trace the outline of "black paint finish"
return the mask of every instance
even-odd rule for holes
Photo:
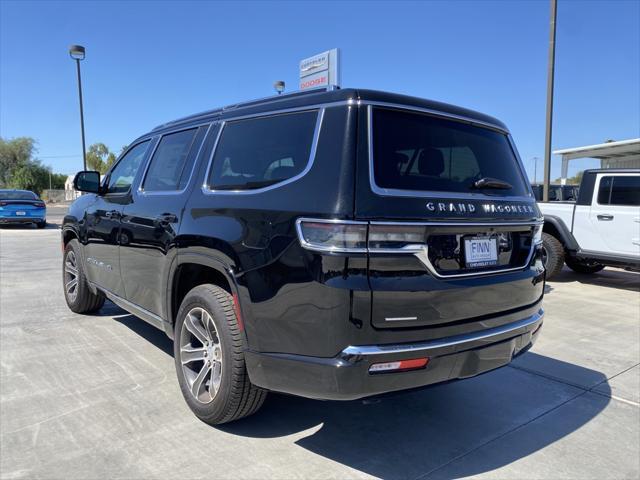
[[[151,153],[147,155],[128,193],[119,195],[85,194],[71,206],[63,224],[63,241],[77,237],[82,245],[89,278],[98,290],[120,297],[162,320],[170,336],[181,297],[181,286],[200,279],[217,282],[237,296],[243,321],[250,378],[264,387],[307,395],[295,383],[314,369],[296,368],[298,358],[334,359],[346,346],[415,342],[474,332],[516,321],[539,311],[545,277],[537,253],[517,271],[465,278],[435,278],[414,255],[356,254],[323,254],[303,249],[296,236],[295,223],[299,217],[421,222],[530,222],[540,216],[531,194],[515,199],[496,199],[479,194],[466,202],[479,205],[475,212],[429,211],[426,198],[379,196],[370,189],[366,106],[357,101],[396,103],[467,117],[505,129],[501,122],[477,112],[415,98],[369,91],[340,90],[287,96],[208,112],[162,126],[137,140],[152,138],[150,152],[163,134],[191,126],[201,126],[193,173],[185,191],[148,194],[138,190]],[[302,178],[261,192],[211,192],[202,186],[222,122],[226,119],[304,108],[325,109],[313,166]],[[361,386],[362,392],[327,393],[326,398],[350,398],[429,383],[423,373],[402,377],[408,380],[394,384],[377,379],[374,386]],[[323,397],[322,390],[333,390],[331,368],[340,368],[333,360],[327,360],[333,367],[324,371],[311,397]],[[484,371],[466,358],[458,376],[466,376]],[[532,340],[531,330],[513,343],[518,351],[527,348]],[[482,203],[510,205],[509,211],[483,211]],[[414,316],[419,320],[389,324],[384,318]],[[367,384],[367,371],[357,370],[355,386]],[[288,356],[284,362],[260,360],[264,355]],[[444,366],[432,380],[447,380]],[[451,366],[452,358],[439,362]],[[281,386],[290,377],[293,385]],[[443,202],[463,201],[455,197]]]

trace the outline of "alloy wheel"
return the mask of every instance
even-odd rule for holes
[[[70,249],[67,253],[64,264],[64,286],[67,297],[71,303],[75,302],[78,294],[78,270],[77,259],[74,251]]]
[[[220,387],[222,375],[222,346],[213,320],[210,314],[202,308],[196,306],[187,313],[181,328],[180,339],[180,361],[182,368],[182,372],[192,397],[202,404],[210,403],[215,397]]]

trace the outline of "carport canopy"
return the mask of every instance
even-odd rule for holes
[[[595,158],[600,160],[600,168],[640,168],[640,138],[620,141],[612,141],[600,144],[584,146],[553,151],[553,155],[562,155],[561,184],[566,184],[569,161],[580,158]]]

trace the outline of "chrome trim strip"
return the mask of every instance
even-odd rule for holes
[[[328,247],[319,247],[307,242],[304,238],[301,227],[301,223],[305,221],[316,223],[342,224],[359,225],[368,225],[368,222],[364,221],[358,221],[334,219],[324,219],[306,218],[302,217],[297,219],[295,225],[298,238],[303,248],[313,251],[327,253],[367,253],[368,251],[367,247],[361,248],[350,248]]]
[[[440,279],[475,277],[501,273],[506,273],[525,269],[530,263],[535,251],[535,245],[533,241],[532,242],[529,253],[526,260],[523,265],[515,267],[489,270],[485,271],[472,272],[455,274],[443,275],[437,272],[435,268],[432,264],[428,256],[428,248],[425,244],[420,250],[415,252],[414,254],[426,267],[433,276]]]
[[[428,354],[429,351],[446,347],[460,346],[481,340],[491,339],[491,338],[510,333],[530,326],[542,320],[544,316],[544,312],[541,308],[537,313],[518,321],[498,327],[487,329],[482,331],[411,344],[379,345],[357,346],[350,346],[344,349],[339,356],[367,356],[388,355],[400,353],[423,353]]]
[[[398,225],[402,226],[406,225],[411,226],[432,226],[455,227],[459,227],[500,226],[525,226],[532,227],[538,225],[543,225],[544,223],[543,219],[538,219],[534,221],[519,221],[511,222],[505,221],[495,222],[491,221],[487,222],[441,222],[435,221],[413,222],[379,221],[370,221],[370,225]]]
[[[320,108],[317,112],[317,117],[309,158],[305,167],[301,172],[294,176],[272,185],[256,189],[238,190],[218,190],[210,188],[208,184],[210,172],[213,167],[213,162],[220,138],[229,119],[225,119],[222,123],[209,159],[202,187],[202,192],[206,195],[220,194],[223,195],[248,195],[261,193],[278,188],[298,180],[307,174],[313,166],[315,159],[319,137],[321,130],[324,117],[325,108]],[[288,113],[281,110],[281,112],[270,112],[264,115],[252,115],[243,117],[239,117],[233,120],[247,118],[259,118],[269,116],[275,116]],[[314,109],[305,108],[296,111],[314,111]]]
[[[157,315],[121,297],[109,290],[95,283],[90,281],[89,282],[93,288],[103,292],[108,298],[122,308],[145,321],[162,330],[167,322]]]
[[[414,316],[412,317],[387,317],[386,316],[385,321],[389,322],[406,321],[414,321],[418,319],[418,317]]]
[[[415,106],[408,104],[403,104],[375,101],[362,100],[360,104],[370,106],[378,106],[397,109],[414,111],[440,117],[448,118],[490,128],[508,134],[509,130],[504,127],[484,121],[461,115]]]
[[[356,221],[335,219],[318,219],[301,217],[296,220],[296,230],[300,243],[305,249],[323,253],[357,253],[380,254],[414,254],[433,276],[440,279],[451,279],[473,277],[524,270],[530,263],[536,248],[540,244],[533,241],[526,259],[523,265],[515,267],[446,275],[438,273],[428,257],[428,246],[423,244],[411,244],[398,248],[347,248],[328,248],[318,247],[309,243],[304,239],[300,225],[303,221],[323,223],[338,223],[367,225],[396,225],[462,227],[524,226],[533,228],[544,224],[540,221],[530,222],[407,222]]]
[[[407,197],[430,198],[464,199],[487,200],[487,195],[481,193],[463,192],[425,191],[384,188],[377,185],[375,181],[373,158],[373,146],[372,131],[373,127],[372,112],[372,106],[392,106],[403,109],[420,111],[420,109],[416,109],[409,106],[371,102],[361,102],[367,105],[367,132],[368,154],[369,179],[370,187],[375,194],[382,196]],[[498,127],[471,119],[462,118],[442,112],[432,111],[425,112],[443,117],[472,122],[480,125],[489,126],[495,129]],[[531,189],[529,186],[527,191],[530,196],[503,196],[490,199],[492,201],[527,201],[532,199]],[[500,128],[499,129],[508,136],[508,132]]]
[[[150,167],[157,149],[163,137],[169,135],[183,131],[194,129],[196,130],[192,143],[194,142],[198,134],[197,130],[207,123],[197,126],[192,126],[185,128],[170,131],[159,135],[159,139],[156,143],[147,163],[141,180],[137,190],[137,194],[145,196],[164,195],[178,195],[183,193],[188,189],[196,169],[195,168],[204,145],[211,129],[212,123],[209,123],[200,145],[194,159],[189,176],[184,188],[180,190],[162,190],[147,192],[143,187]]]

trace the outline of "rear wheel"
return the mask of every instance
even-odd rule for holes
[[[206,423],[213,425],[230,422],[255,413],[262,405],[267,393],[251,384],[245,367],[242,336],[233,306],[232,295],[215,285],[205,284],[194,288],[185,297],[178,313],[174,341],[174,356],[179,384],[186,402],[197,417]]]
[[[600,264],[597,262],[590,260],[584,260],[571,257],[567,256],[565,259],[567,266],[577,273],[586,274],[591,274],[595,273],[604,269],[604,265]]]
[[[542,260],[546,270],[546,278],[548,279],[558,274],[562,270],[564,263],[564,247],[557,238],[547,233],[543,233],[542,238],[543,242],[542,251]]]
[[[73,239],[65,245],[63,260],[63,284],[65,299],[68,306],[74,313],[90,313],[98,310],[103,306],[105,299],[102,295],[93,293],[90,289],[86,278],[81,260],[80,249],[80,245],[76,239]]]
[[[37,226],[37,228],[41,229],[46,227],[46,221],[42,220],[44,221],[41,221],[36,224]]]

